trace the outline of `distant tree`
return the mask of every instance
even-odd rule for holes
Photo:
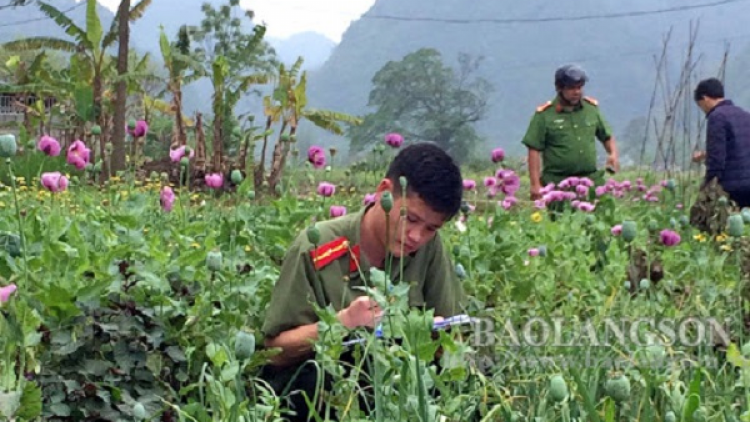
[[[489,82],[479,77],[472,79],[471,75],[479,68],[481,58],[473,59],[467,54],[459,54],[457,70],[445,66],[440,53],[436,49],[424,48],[406,56],[400,61],[391,61],[378,71],[373,79],[373,88],[370,93],[368,106],[375,107],[376,111],[365,116],[361,125],[351,127],[348,134],[351,140],[350,155],[366,150],[381,140],[386,133],[399,131],[408,141],[433,141],[448,151],[460,161],[469,156],[472,148],[481,140],[472,125],[485,117],[488,107],[488,97],[493,89]]]

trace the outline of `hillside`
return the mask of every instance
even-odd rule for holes
[[[511,3],[507,1],[477,0],[470,5],[456,0],[379,0],[362,18],[351,25],[325,65],[310,76],[310,103],[317,107],[356,113],[366,113],[371,77],[390,60],[397,60],[422,47],[433,47],[441,51],[447,63],[454,65],[459,51],[486,58],[479,73],[495,86],[490,116],[477,126],[493,146],[502,146],[514,152],[521,152],[520,141],[535,107],[555,94],[552,79],[554,68],[570,60],[580,63],[590,72],[591,80],[586,92],[600,100],[602,108],[619,134],[632,119],[647,114],[656,75],[654,59],[661,52],[664,35],[673,27],[669,51],[672,73],[677,72],[688,42],[690,21],[700,21],[697,52],[704,55],[702,63],[697,69],[697,76],[715,75],[725,39],[733,40],[732,54],[739,52],[748,40],[744,21],[735,17],[750,14],[750,2],[736,1],[719,6],[666,13],[593,19],[575,19],[582,16],[619,14],[704,4],[707,0],[633,0],[625,3],[612,0],[560,0],[555,2],[532,0]],[[316,131],[315,136],[320,140],[346,148],[343,138],[327,136]],[[419,18],[437,18],[461,20],[455,23],[415,20]],[[539,21],[560,16],[563,20]]]

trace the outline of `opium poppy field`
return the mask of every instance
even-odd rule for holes
[[[459,325],[433,328],[431,313],[407,308],[408,280],[387,280],[384,272],[369,269],[373,291],[387,311],[381,335],[361,330],[358,344],[344,342],[352,336],[336,321],[334,309],[318,309],[321,335],[315,345],[317,365],[331,375],[335,388],[309,400],[326,404],[316,420],[379,421],[750,421],[750,345],[747,341],[748,223],[750,215],[719,196],[695,208],[696,185],[688,176],[630,172],[609,176],[599,186],[587,178],[572,178],[544,188],[542,199],[529,201],[522,168],[508,163],[500,149],[489,153],[484,171],[465,170],[465,203],[460,215],[440,230],[469,299]],[[256,194],[251,178],[239,171],[206,174],[200,190],[156,172],[135,178],[130,170],[101,181],[83,141],[63,148],[54,138],[44,137],[20,155],[4,136],[2,148],[7,174],[0,196],[0,351],[0,416],[13,421],[281,421],[286,405],[259,376],[260,369],[276,351],[264,348],[260,330],[284,254],[297,234],[312,231],[315,222],[351,213],[378,199],[371,192],[401,141],[392,137],[376,152],[379,165],[369,169],[333,165],[330,151],[316,146],[289,163],[276,196]],[[169,157],[176,168],[191,166],[192,149],[173,149]],[[355,365],[345,364],[339,356],[354,349]],[[358,398],[366,393],[374,398],[369,409]],[[360,377],[366,377],[371,390],[360,390]],[[36,158],[37,167],[19,164]]]

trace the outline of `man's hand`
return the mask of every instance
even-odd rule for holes
[[[338,313],[338,319],[346,328],[351,329],[363,326],[374,328],[380,322],[383,312],[379,305],[372,298],[365,296],[361,296],[354,300],[349,306]]]
[[[610,168],[614,169],[615,172],[619,172],[620,170],[619,158],[617,154],[609,154],[605,165]]]
[[[704,151],[697,151],[693,153],[692,157],[692,161],[696,163],[698,163],[704,161],[706,157],[706,152]]]
[[[533,201],[537,200],[542,198],[541,191],[541,185],[536,183],[532,183],[530,189],[530,199]]]

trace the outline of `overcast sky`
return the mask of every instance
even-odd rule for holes
[[[278,38],[286,38],[296,33],[310,31],[319,32],[337,43],[351,22],[357,19],[371,7],[375,0],[248,0],[241,0],[240,5],[246,8],[252,8],[255,12],[257,21],[267,23],[267,36]],[[115,10],[120,0],[98,0],[101,4],[110,9]],[[193,2],[199,7],[201,2],[197,0],[186,0],[186,3]]]

